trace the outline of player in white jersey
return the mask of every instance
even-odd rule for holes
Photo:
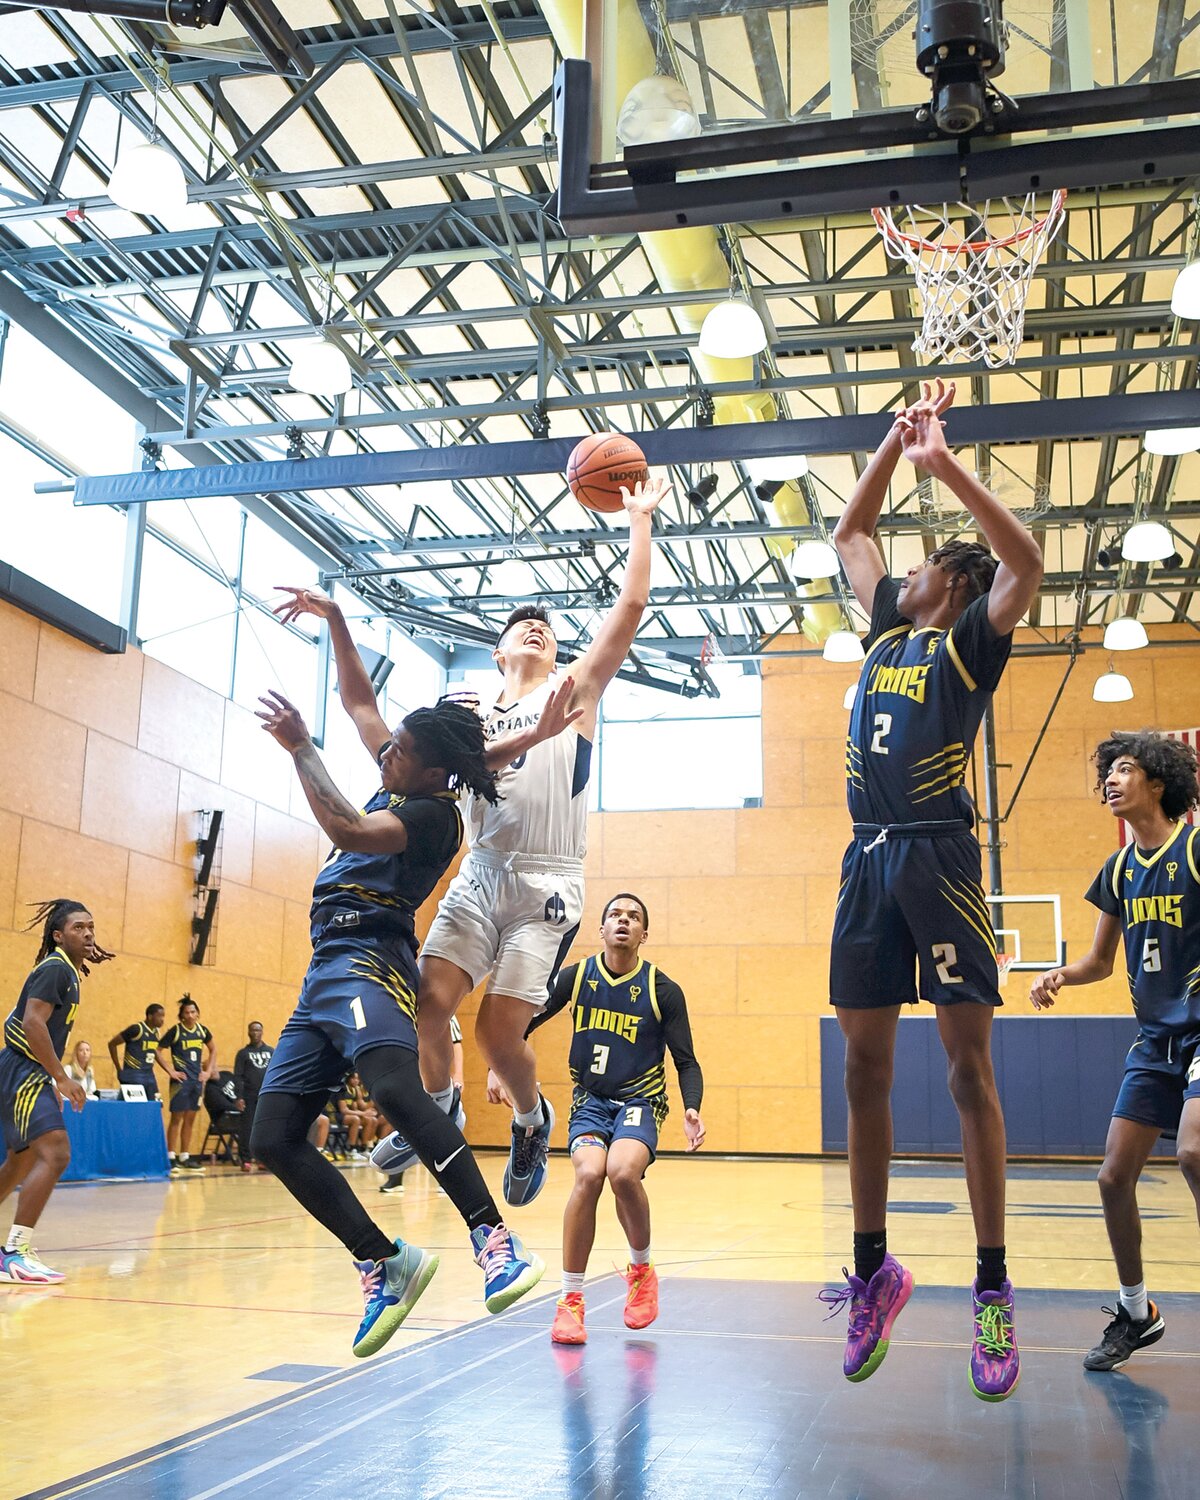
[[[450,1113],[460,1107],[451,1076],[453,1058],[449,1022],[470,990],[489,980],[476,1022],[476,1040],[490,1070],[489,1097],[510,1099],[514,1112],[510,1159],[504,1175],[504,1198],[513,1206],[531,1202],[544,1184],[553,1110],[538,1090],[535,1056],[524,1035],[533,1008],[545,1005],[557,971],[577,933],[583,905],[583,861],[586,850],[586,790],[600,697],[627,657],[648,601],[653,512],[670,487],[663,477],[622,492],[630,529],[630,544],[621,591],[582,657],[573,663],[566,712],[580,717],[512,762],[497,780],[501,798],[494,808],[471,795],[463,798],[469,849],[422,947],[418,1021],[421,1071],[426,1090]],[[501,632],[492,655],[505,680],[498,700],[484,715],[489,743],[536,726],[556,684],[557,642],[544,610],[536,605],[516,609]],[[396,1172],[407,1159],[407,1144],[393,1135],[378,1146],[371,1159],[382,1170]]]

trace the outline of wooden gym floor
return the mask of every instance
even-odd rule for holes
[[[269,1178],[211,1170],[205,1179],[157,1184],[99,1184],[60,1189],[44,1216],[38,1248],[70,1277],[59,1289],[0,1288],[0,1348],[7,1394],[0,1495],[152,1497],[371,1495],[454,1500],[726,1500],[733,1497],[1033,1496],[1196,1500],[1195,1434],[1200,1413],[1200,1273],[1193,1203],[1173,1164],[1153,1162],[1143,1189],[1148,1284],[1167,1317],[1167,1337],[1115,1376],[1085,1375],[1079,1358],[1100,1334],[1115,1290],[1091,1167],[1012,1167],[1009,1240],[1024,1366],[1021,1388],[1007,1404],[989,1407],[970,1395],[966,1375],[973,1237],[960,1168],[939,1164],[897,1163],[890,1240],[918,1282],[883,1366],[866,1385],[850,1386],[839,1372],[845,1315],[827,1324],[814,1294],[846,1261],[851,1225],[845,1164],[662,1159],[649,1175],[663,1311],[653,1327],[634,1336],[621,1323],[623,1242],[607,1197],[590,1269],[587,1349],[553,1350],[547,1336],[558,1286],[560,1216],[571,1169],[559,1154],[541,1199],[513,1217],[549,1267],[538,1293],[498,1320],[483,1315],[479,1277],[454,1211],[418,1168],[402,1197],[380,1197],[372,1169],[347,1169],[383,1225],[443,1254],[440,1270],[414,1316],[382,1355],[360,1363],[349,1354],[361,1303],[347,1255]],[[498,1191],[502,1157],[488,1153],[481,1164]]]

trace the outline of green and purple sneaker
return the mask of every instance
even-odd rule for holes
[[[861,1382],[874,1373],[887,1353],[892,1325],[912,1294],[913,1275],[888,1253],[881,1267],[867,1283],[842,1268],[848,1282],[845,1287],[825,1289],[818,1293],[818,1299],[831,1308],[830,1318],[849,1301],[849,1325],[843,1365],[845,1377],[852,1382]]]
[[[993,1402],[1002,1401],[1012,1394],[1019,1380],[1020,1364],[1014,1326],[1014,1297],[1012,1283],[1006,1279],[999,1291],[979,1291],[977,1284],[972,1289],[974,1309],[974,1334],[970,1364],[970,1380],[973,1391],[982,1400]]]

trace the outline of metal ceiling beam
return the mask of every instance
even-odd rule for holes
[[[96,504],[227,495],[255,495],[267,490],[299,492],[355,486],[495,478],[563,472],[574,438],[466,445],[288,461],[226,465],[205,469],[82,478],[75,489],[78,503]],[[1200,390],[1044,402],[1000,403],[989,407],[952,409],[946,421],[948,442],[960,447],[979,443],[1034,442],[1042,438],[1089,438],[1106,433],[1133,435],[1164,427],[1200,426]],[[639,437],[648,462],[656,466],[685,465],[760,456],[873,451],[892,422],[889,413],[874,414],[642,432]]]

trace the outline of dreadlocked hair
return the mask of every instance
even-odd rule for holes
[[[200,1012],[200,1007],[192,998],[189,992],[185,992],[180,998],[177,1009],[177,1018],[181,1020],[184,1009],[188,1006],[194,1006],[198,1015]]]
[[[53,900],[28,904],[35,909],[24,930],[29,932],[42,923],[42,935],[36,962],[40,962],[51,954],[55,946],[53,934],[60,929],[67,918],[77,912],[85,912],[89,909],[84,904],[70,898],[58,898]]]
[[[415,742],[417,752],[424,766],[446,768],[450,789],[465,787],[493,805],[499,800],[495,774],[485,762],[486,745],[482,720],[476,712],[462,703],[443,698],[435,706],[418,708],[407,715],[402,723]]]
[[[989,592],[999,563],[987,548],[978,543],[955,540],[945,544],[931,553],[928,560],[940,566],[953,577],[963,579],[965,591],[964,606]]]
[[[1097,746],[1093,758],[1097,771],[1097,788],[1103,798],[1106,779],[1115,761],[1122,756],[1128,756],[1137,762],[1149,780],[1162,782],[1162,811],[1169,818],[1175,819],[1183,816],[1200,802],[1196,753],[1189,745],[1149,729],[1136,732],[1116,732]]]
[[[513,610],[497,636],[497,645],[502,640],[512,626],[526,620],[536,620],[549,626],[550,622],[548,614],[544,607],[537,605],[522,605]]]

